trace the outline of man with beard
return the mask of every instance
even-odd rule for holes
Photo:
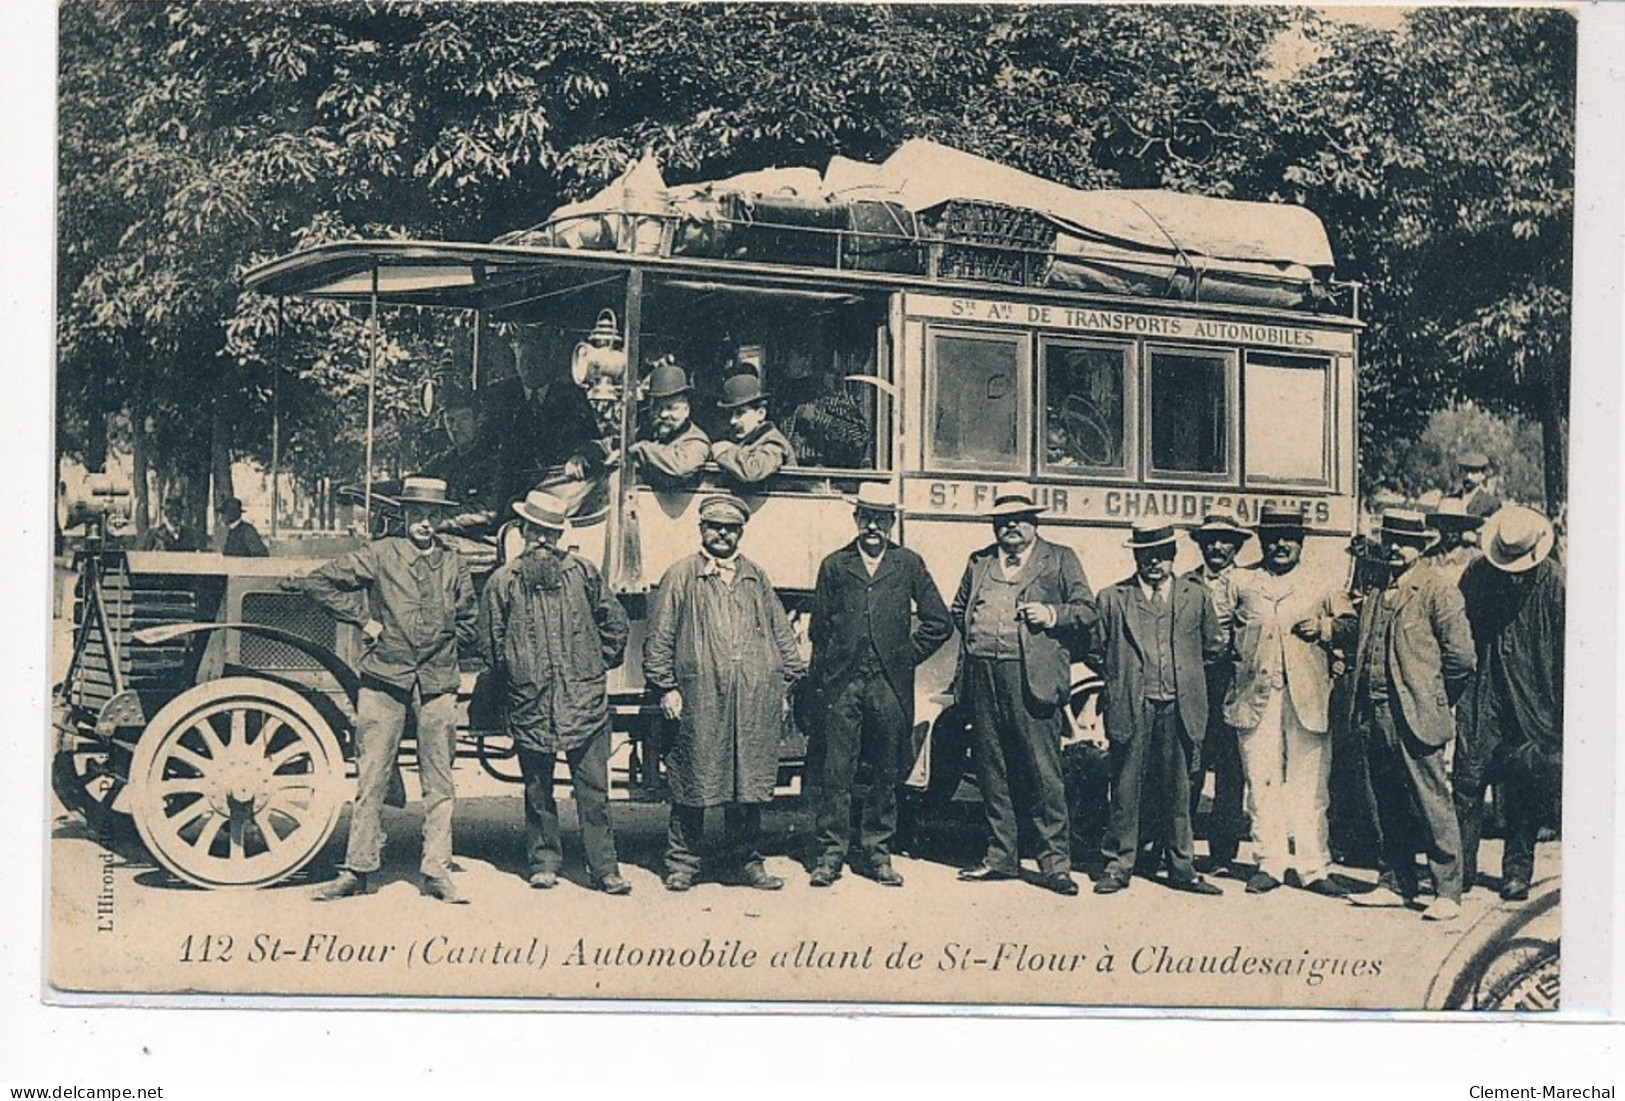
[[[1246,783],[1235,730],[1223,718],[1223,702],[1235,675],[1235,657],[1231,649],[1235,610],[1236,556],[1252,534],[1231,510],[1215,507],[1190,534],[1203,556],[1203,564],[1185,575],[1206,587],[1212,599],[1222,638],[1222,657],[1205,667],[1208,690],[1208,721],[1199,764],[1191,779],[1191,817],[1194,822],[1208,770],[1214,775],[1214,795],[1206,832],[1209,849],[1209,864],[1216,873],[1228,870],[1238,854],[1240,840],[1247,835],[1244,801]]]
[[[952,616],[963,643],[955,696],[972,716],[977,777],[990,836],[982,861],[958,873],[963,882],[990,882],[1018,877],[1018,814],[1028,819],[1036,839],[1040,886],[1066,896],[1079,893],[1072,876],[1068,816],[1060,748],[1066,721],[1061,711],[1070,693],[1070,638],[1090,630],[1096,619],[1095,600],[1075,551],[1037,537],[1036,519],[1042,512],[1030,483],[1012,480],[996,487],[990,516],[995,542],[970,556],[952,604]]]
[[[1233,642],[1237,663],[1233,684],[1224,702],[1224,721],[1234,728],[1252,802],[1257,870],[1247,883],[1247,893],[1260,894],[1276,889],[1294,872],[1303,888],[1325,896],[1346,897],[1349,891],[1330,877],[1328,819],[1331,752],[1329,712],[1332,683],[1330,650],[1335,627],[1351,623],[1354,609],[1338,589],[1316,583],[1299,568],[1306,530],[1302,511],[1265,505],[1256,524],[1263,555],[1259,564],[1238,572],[1236,581]]]
[[[361,662],[356,714],[358,781],[345,858],[338,877],[314,893],[315,901],[330,901],[368,892],[368,876],[379,870],[384,840],[382,810],[394,771],[408,708],[416,713],[418,766],[423,795],[422,891],[427,896],[450,903],[466,902],[451,880],[456,705],[459,684],[458,647],[475,643],[478,611],[468,565],[435,537],[435,521],[455,504],[445,498],[445,483],[438,478],[407,477],[398,497],[405,518],[406,536],[379,539],[304,576],[284,583],[284,587],[303,591],[336,619],[360,628],[369,643]]]
[[[591,882],[609,895],[629,895],[632,886],[620,875],[609,811],[610,718],[606,688],[607,670],[621,664],[628,636],[628,622],[618,600],[608,592],[597,569],[586,560],[557,546],[566,524],[564,502],[552,494],[536,490],[512,507],[524,524],[525,553],[494,571],[486,585],[482,602],[481,639],[486,661],[501,674],[505,690],[506,726],[515,743],[523,779],[530,887],[543,889],[555,887],[563,853],[554,787],[555,760],[562,751],[568,764]]]
[[[1486,785],[1496,784],[1496,802],[1507,826],[1499,896],[1514,902],[1528,898],[1539,826],[1556,821],[1561,792],[1562,761],[1565,588],[1562,570],[1551,557],[1555,534],[1549,521],[1532,509],[1509,505],[1498,512],[1485,528],[1484,557],[1468,566],[1460,583],[1479,663],[1456,711],[1457,744],[1453,767],[1454,801],[1461,830],[1463,880],[1469,890],[1475,882]]]
[[[1460,831],[1446,777],[1443,752],[1456,733],[1451,709],[1476,667],[1472,635],[1460,590],[1419,560],[1436,540],[1422,513],[1391,508],[1382,517],[1381,543],[1391,571],[1387,584],[1368,593],[1360,610],[1354,672],[1354,723],[1368,760],[1370,788],[1381,836],[1383,867],[1376,890],[1349,899],[1360,906],[1404,906],[1419,893],[1413,861],[1416,851],[1425,851],[1436,897],[1423,913],[1426,920],[1447,921],[1459,917],[1463,870]]]
[[[820,853],[809,878],[813,887],[830,887],[839,877],[853,840],[859,851],[854,870],[886,886],[901,886],[904,880],[892,867],[889,846],[897,827],[897,778],[913,724],[914,670],[940,647],[952,633],[952,621],[922,557],[890,541],[898,508],[887,485],[863,482],[853,503],[857,539],[824,558],[817,575],[809,633],[813,646],[811,686],[823,720],[814,724],[817,737],[813,772],[821,787],[816,828]],[[853,789],[860,765],[868,766],[868,785]]]
[[[755,373],[746,372],[731,376],[724,381],[718,407],[728,412],[733,438],[712,444],[711,455],[725,479],[743,490],[762,485],[783,466],[794,463],[794,450],[790,442],[768,419],[767,394]]]
[[[641,465],[645,478],[652,487],[661,491],[677,491],[693,485],[710,454],[711,442],[704,430],[691,422],[690,383],[683,369],[668,361],[657,365],[649,375],[648,397],[653,406],[651,438],[640,439],[632,445],[631,453]]]
[[[746,503],[730,493],[705,497],[699,508],[701,551],[675,562],[665,573],[654,596],[644,648],[644,669],[666,719],[680,725],[666,755],[667,776],[672,802],[667,838],[665,887],[682,892],[694,886],[701,868],[699,853],[706,807],[723,806],[725,832],[724,881],[764,890],[780,890],[784,880],[767,872],[760,849],[762,808],[771,800],[778,772],[778,750],[790,686],[806,669],[782,604],[762,569],[736,551],[750,513]]]
[[[1110,827],[1102,855],[1108,863],[1093,892],[1112,895],[1129,887],[1140,849],[1142,822],[1149,824],[1167,856],[1169,887],[1199,895],[1220,895],[1221,890],[1195,871],[1189,789],[1192,763],[1199,758],[1208,721],[1206,666],[1221,656],[1224,639],[1211,597],[1203,584],[1190,576],[1174,577],[1177,534],[1173,525],[1154,522],[1136,525],[1126,545],[1134,552],[1135,574],[1101,591],[1090,663],[1106,678],[1102,711],[1112,764]]]

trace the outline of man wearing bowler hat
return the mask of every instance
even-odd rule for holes
[[[1172,524],[1136,524],[1126,546],[1132,550],[1136,567],[1133,575],[1103,590],[1099,599],[1099,621],[1092,642],[1091,664],[1106,678],[1102,712],[1112,763],[1110,827],[1102,852],[1107,866],[1093,888],[1097,895],[1118,893],[1129,885],[1140,849],[1142,822],[1149,821],[1167,856],[1169,887],[1197,894],[1217,895],[1223,892],[1196,873],[1190,813],[1190,779],[1209,722],[1206,666],[1221,656],[1225,640],[1208,588],[1191,576],[1174,576],[1177,533]]]
[[[890,541],[898,510],[889,485],[863,482],[853,502],[857,538],[823,559],[818,572],[809,631],[813,647],[809,687],[816,702],[814,773],[821,789],[816,823],[819,855],[810,875],[811,886],[827,887],[840,877],[850,844],[856,842],[858,854],[852,865],[855,871],[887,886],[901,886],[904,880],[892,867],[889,847],[897,825],[897,782],[913,724],[914,668],[938,650],[952,633],[952,621],[922,557]],[[868,784],[853,790],[860,764],[868,768]]]
[[[1527,898],[1533,874],[1535,840],[1541,824],[1555,824],[1561,795],[1565,597],[1564,573],[1551,555],[1555,540],[1552,524],[1533,509],[1507,505],[1484,528],[1483,557],[1466,568],[1460,582],[1479,662],[1457,706],[1453,796],[1461,832],[1464,884],[1469,890],[1475,882],[1486,786],[1493,782],[1506,830],[1499,889],[1502,898],[1513,902]]]
[[[1331,877],[1328,826],[1331,749],[1329,714],[1332,685],[1331,652],[1335,628],[1347,629],[1353,620],[1353,607],[1338,587],[1318,583],[1299,566],[1307,527],[1302,510],[1264,505],[1256,527],[1262,561],[1237,573],[1232,646],[1238,658],[1234,679],[1224,702],[1224,720],[1235,730],[1252,804],[1257,869],[1246,888],[1253,895],[1274,890],[1295,873],[1300,886],[1315,893],[1344,898],[1349,891]]]
[[[478,610],[467,564],[435,536],[435,522],[456,504],[446,499],[443,479],[407,476],[398,497],[407,535],[379,539],[285,585],[303,591],[337,620],[360,627],[367,640],[356,707],[358,781],[345,858],[338,876],[315,893],[318,902],[367,893],[369,876],[379,870],[384,839],[382,809],[394,771],[408,708],[416,713],[418,766],[423,802],[422,890],[426,895],[452,904],[466,901],[451,881],[454,753],[459,646],[471,646],[476,640]]]
[[[1485,523],[1484,517],[1469,513],[1463,500],[1455,496],[1441,499],[1436,509],[1428,514],[1428,524],[1440,537],[1427,556],[1428,564],[1440,572],[1453,583],[1458,582],[1468,565],[1478,557],[1478,533]]]
[[[668,826],[665,887],[685,892],[695,884],[701,868],[699,850],[706,807],[724,807],[725,844],[724,881],[764,890],[778,890],[784,880],[767,872],[760,849],[762,808],[771,800],[778,772],[778,751],[789,687],[806,669],[782,604],[763,570],[737,551],[750,512],[745,502],[731,494],[714,494],[701,501],[699,508],[701,551],[675,562],[663,575],[652,603],[644,649],[644,671],[666,718],[679,726],[665,761],[672,804]]]
[[[591,884],[609,895],[630,894],[631,885],[620,874],[609,810],[610,713],[607,698],[607,671],[622,663],[629,626],[620,602],[608,591],[595,565],[557,546],[566,526],[566,502],[545,491],[532,491],[512,508],[524,525],[525,551],[496,570],[486,583],[481,606],[481,646],[488,664],[499,673],[504,687],[506,726],[514,741],[523,777],[529,883],[534,889],[554,888],[562,859],[560,825],[554,790],[555,761],[563,752],[569,769]]]
[[[767,401],[768,395],[756,373],[742,372],[731,376],[724,381],[718,407],[728,413],[732,439],[718,441],[712,445],[711,456],[721,470],[725,480],[744,490],[764,483],[782,467],[794,462],[793,446],[768,418]]]
[[[1238,853],[1240,841],[1248,834],[1244,804],[1245,780],[1236,733],[1223,718],[1223,702],[1235,675],[1234,653],[1230,650],[1234,620],[1237,570],[1235,559],[1252,534],[1229,508],[1217,507],[1205,514],[1202,524],[1190,532],[1200,551],[1204,562],[1185,575],[1206,587],[1212,599],[1222,635],[1223,655],[1205,668],[1208,687],[1208,720],[1199,761],[1191,779],[1191,817],[1194,822],[1208,771],[1214,775],[1214,796],[1206,830],[1211,868],[1228,871]]]
[[[952,605],[952,618],[961,635],[961,657],[955,694],[972,716],[977,777],[990,836],[983,860],[959,873],[960,880],[975,882],[1009,879],[1018,876],[1018,814],[1027,818],[1036,837],[1040,885],[1065,896],[1079,893],[1071,872],[1070,841],[1061,748],[1070,683],[1069,641],[1089,630],[1097,618],[1094,597],[1075,551],[1037,537],[1036,519],[1043,511],[1029,482],[1013,481],[996,486],[991,514],[994,543],[970,555]]]
[[[1459,916],[1464,876],[1460,832],[1446,777],[1443,752],[1456,733],[1451,709],[1475,668],[1473,640],[1460,590],[1436,571],[1417,563],[1437,539],[1420,512],[1392,508],[1383,515],[1380,536],[1390,575],[1386,585],[1367,593],[1360,609],[1353,676],[1354,727],[1368,760],[1370,789],[1381,837],[1383,868],[1376,891],[1349,898],[1358,905],[1401,906],[1419,894],[1413,859],[1417,850],[1425,851],[1436,897],[1422,914],[1427,920],[1448,921]]]
[[[685,371],[673,362],[665,361],[657,365],[649,375],[647,395],[652,407],[652,423],[649,436],[635,442],[631,449],[633,456],[641,465],[646,479],[656,490],[673,491],[692,487],[710,454],[711,442],[707,434],[691,420],[690,384]]]

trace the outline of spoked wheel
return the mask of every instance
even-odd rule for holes
[[[65,808],[83,817],[88,833],[99,838],[108,838],[129,833],[132,824],[129,795],[126,780],[130,751],[119,745],[107,745],[98,741],[84,740],[76,748],[57,751],[52,760],[52,788]]]
[[[154,716],[135,753],[129,776],[135,825],[151,854],[164,868],[190,883],[209,888],[243,888],[268,886],[292,874],[314,857],[330,837],[347,794],[344,760],[336,738],[315,708],[290,688],[249,677],[230,677],[204,683],[179,696]]]

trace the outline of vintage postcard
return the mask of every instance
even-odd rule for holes
[[[1545,1011],[1560,1007],[1565,701],[1569,507],[1578,42],[1586,10],[1554,7],[651,5],[64,0],[59,10],[54,603],[46,957],[49,996],[259,995],[1009,1006]]]

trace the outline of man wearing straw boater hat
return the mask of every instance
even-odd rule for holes
[[[1102,711],[1112,764],[1110,827],[1102,849],[1107,866],[1093,888],[1096,894],[1111,895],[1129,887],[1140,849],[1143,823],[1167,854],[1169,887],[1200,895],[1220,895],[1222,890],[1202,878],[1195,870],[1189,787],[1193,763],[1199,759],[1208,719],[1206,666],[1222,656],[1225,641],[1209,590],[1195,578],[1174,576],[1177,530],[1170,524],[1152,522],[1135,526],[1125,545],[1133,551],[1136,572],[1100,593],[1099,616],[1090,659],[1106,680]]]
[[[1352,623],[1353,608],[1340,588],[1317,583],[1299,567],[1306,531],[1303,511],[1266,505],[1261,509],[1256,529],[1261,548],[1261,562],[1237,573],[1233,644],[1237,657],[1236,675],[1224,703],[1224,720],[1235,729],[1252,803],[1257,870],[1247,883],[1249,894],[1271,892],[1295,873],[1299,885],[1314,893],[1345,898],[1349,890],[1330,876],[1328,818],[1332,747],[1330,738],[1331,652],[1335,629]]]
[[[769,396],[758,375],[750,370],[730,376],[724,381],[718,407],[728,413],[732,439],[718,441],[712,445],[711,456],[720,469],[724,479],[742,489],[749,489],[766,481],[782,467],[794,463],[794,447],[768,418],[767,400]]]
[[[767,872],[760,849],[763,807],[771,800],[778,772],[778,753],[790,686],[806,669],[781,602],[761,568],[737,552],[750,513],[746,502],[725,492],[704,497],[698,508],[701,551],[677,561],[666,572],[653,599],[643,654],[645,677],[658,695],[664,717],[678,727],[665,761],[672,803],[667,836],[665,887],[682,892],[694,887],[702,867],[699,852],[706,807],[724,807],[723,881],[764,890],[778,890],[784,880]]]
[[[960,880],[979,883],[1018,877],[1018,814],[1029,820],[1038,843],[1039,884],[1065,896],[1079,893],[1071,872],[1070,842],[1061,746],[1066,720],[1062,712],[1070,694],[1070,640],[1089,630],[1096,618],[1095,600],[1075,551],[1037,536],[1036,518],[1043,513],[1030,483],[1012,480],[996,487],[990,516],[995,542],[970,556],[952,605],[952,616],[961,636],[961,659],[954,695],[972,718],[977,776],[990,835],[983,860],[959,873]]]
[[[1512,901],[1526,899],[1533,876],[1535,842],[1540,825],[1557,823],[1561,791],[1565,594],[1563,572],[1551,555],[1554,539],[1553,525],[1533,509],[1507,505],[1484,528],[1483,558],[1468,566],[1460,582],[1478,656],[1478,666],[1456,708],[1457,743],[1453,766],[1453,797],[1461,829],[1464,883],[1470,890],[1476,877],[1486,785],[1493,783],[1506,829],[1500,880],[1500,897]]]
[[[819,854],[809,876],[812,887],[829,887],[840,877],[851,844],[857,843],[853,870],[887,886],[902,886],[903,880],[891,865],[890,844],[897,827],[897,785],[913,722],[915,668],[937,651],[952,633],[952,619],[921,556],[889,540],[899,511],[890,485],[865,482],[853,500],[857,538],[823,559],[817,574],[809,632],[813,648],[808,688],[818,717],[812,723],[811,772],[820,789],[816,828]],[[855,788],[860,764],[867,766],[868,782]]]
[[[1383,867],[1376,890],[1349,898],[1358,905],[1398,906],[1407,904],[1419,894],[1413,855],[1421,849],[1426,855],[1436,897],[1422,914],[1427,920],[1446,921],[1459,917],[1463,867],[1460,832],[1446,777],[1443,752],[1456,733],[1451,709],[1476,666],[1472,636],[1460,591],[1439,573],[1418,561],[1438,539],[1420,512],[1392,508],[1383,515],[1379,538],[1391,573],[1386,585],[1366,593],[1359,614],[1353,678],[1354,729],[1367,757],[1369,785],[1381,837]]]
[[[655,366],[648,379],[647,396],[652,408],[650,435],[635,442],[630,451],[640,464],[649,483],[658,490],[678,490],[693,485],[710,454],[711,442],[707,434],[691,420],[691,388],[686,372],[672,361],[664,360]]]
[[[1228,871],[1238,853],[1240,841],[1249,834],[1244,803],[1245,779],[1235,730],[1223,719],[1223,702],[1235,675],[1235,662],[1230,647],[1235,608],[1236,558],[1242,546],[1253,536],[1232,510],[1218,506],[1206,514],[1202,523],[1190,533],[1202,554],[1203,564],[1185,575],[1203,584],[1212,597],[1224,644],[1224,655],[1206,667],[1208,687],[1208,720],[1199,761],[1191,779],[1191,818],[1194,823],[1208,770],[1214,775],[1214,793],[1206,830],[1211,868]]]
[[[477,622],[475,595],[467,564],[435,536],[435,522],[456,504],[446,499],[443,479],[407,476],[397,499],[404,516],[406,535],[379,539],[289,583],[305,592],[337,620],[360,627],[369,643],[360,665],[361,682],[356,707],[358,781],[345,858],[338,876],[315,893],[318,902],[366,893],[369,875],[379,871],[384,840],[382,809],[394,771],[408,708],[416,713],[418,766],[423,803],[422,891],[431,897],[450,903],[466,902],[450,878],[454,789],[452,772],[459,673],[458,649],[475,643]]]
[[[566,502],[549,492],[533,491],[512,507],[524,525],[525,552],[497,569],[486,583],[481,606],[481,651],[504,685],[506,727],[514,741],[523,778],[529,884],[538,890],[555,887],[562,860],[560,825],[554,790],[555,762],[562,752],[568,765],[591,885],[611,895],[628,895],[632,886],[620,874],[609,810],[610,713],[607,698],[607,671],[622,663],[629,628],[623,609],[592,563],[557,546],[566,526]]]

